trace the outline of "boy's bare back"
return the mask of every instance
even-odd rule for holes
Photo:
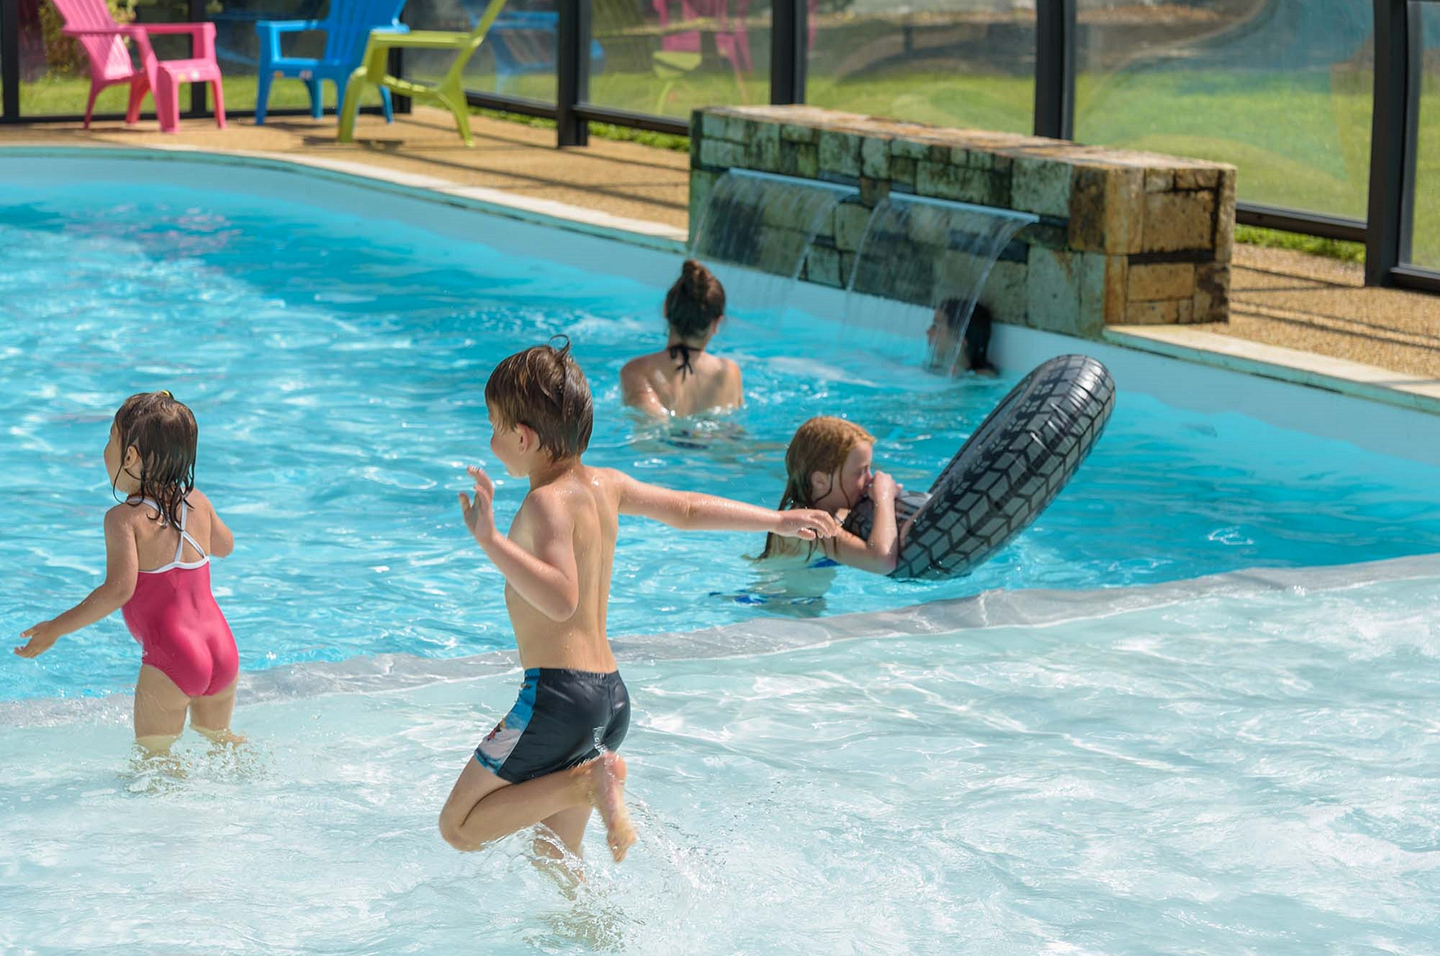
[[[606,636],[608,601],[618,523],[618,492],[615,472],[591,468],[577,462],[554,479],[530,490],[511,526],[508,537],[526,551],[565,571],[567,563],[575,568],[576,598],[574,615],[558,622],[522,598],[508,582],[505,589],[506,604],[515,633],[521,662],[526,667],[561,668],[606,672],[617,669]]]

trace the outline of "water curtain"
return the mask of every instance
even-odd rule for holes
[[[738,266],[739,270],[724,269],[723,276],[732,308],[782,312],[818,231],[841,200],[858,195],[856,187],[732,168],[717,183],[708,200],[688,254],[711,267]]]
[[[849,344],[892,351],[908,358],[923,352],[929,364],[950,369],[959,355],[961,339],[990,272],[1019,230],[1039,220],[1036,216],[998,208],[893,193],[875,207],[861,239],[847,289],[844,326]],[[943,322],[953,329],[953,334],[940,337],[948,346],[939,351],[930,347],[926,334],[933,322]]]

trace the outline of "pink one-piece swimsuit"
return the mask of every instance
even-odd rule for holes
[[[238,672],[238,649],[227,622],[211,592],[209,557],[185,528],[189,502],[181,502],[179,541],[173,561],[155,570],[139,572],[133,594],[121,610],[125,621],[143,650],[142,662],[158,668],[189,697],[211,696],[230,686]],[[187,540],[201,556],[201,560],[184,563],[181,559]],[[155,502],[144,498],[142,503],[161,510]]]

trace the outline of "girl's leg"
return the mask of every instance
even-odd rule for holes
[[[600,758],[570,770],[556,772],[515,785],[506,784],[474,759],[467,763],[441,813],[439,830],[446,841],[459,850],[474,850],[500,838],[576,808],[590,806],[599,809],[607,829],[607,841],[616,860],[620,861],[636,838],[623,802],[624,762],[617,754],[605,753]]]
[[[223,690],[210,696],[191,699],[190,719],[192,728],[216,744],[238,744],[244,742],[244,737],[235,734],[229,729],[236,696],[238,678]]]
[[[143,663],[137,682],[134,709],[135,736],[138,744],[151,756],[165,754],[183,731],[186,713],[191,699],[159,669]]]

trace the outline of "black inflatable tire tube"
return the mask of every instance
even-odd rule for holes
[[[1060,492],[1095,445],[1114,408],[1114,381],[1102,363],[1084,355],[1065,355],[1043,362],[1009,392],[943,469],[926,497],[906,493],[897,504],[897,520],[903,523],[912,513],[916,515],[891,578],[936,580],[963,576],[990,558],[1036,518]],[[845,529],[867,539],[873,520],[873,504],[863,500],[846,519]]]

